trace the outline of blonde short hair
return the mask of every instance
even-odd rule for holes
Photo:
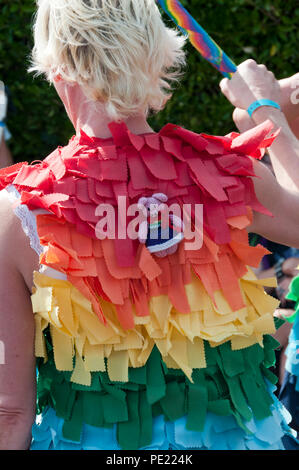
[[[48,80],[52,81],[55,75],[59,74],[65,81],[78,83],[83,86],[87,96],[93,100],[106,103],[108,114],[113,118],[121,119],[141,113],[148,114],[149,110],[160,111],[171,96],[171,84],[178,79],[182,67],[185,63],[185,55],[182,49],[186,39],[176,31],[165,26],[154,0],[38,0],[38,10],[36,15],[34,28],[35,44],[32,54],[32,66],[29,71],[46,74]]]

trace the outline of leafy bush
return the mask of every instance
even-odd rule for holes
[[[0,78],[10,87],[16,112],[10,114],[8,124],[13,136],[11,147],[16,161],[25,160],[31,161],[43,158],[57,146],[66,144],[74,129],[68,119],[54,89],[41,79],[34,78],[26,72],[29,64],[29,56],[32,45],[32,34],[31,29],[35,5],[34,0],[0,0]],[[237,64],[250,57],[268,66],[280,79],[298,72],[298,35],[299,9],[296,10],[297,0],[204,0],[183,0],[182,2]],[[219,83],[221,76],[188,44],[188,64],[185,76],[166,109],[157,116],[151,117],[150,122],[156,131],[167,122],[177,123],[198,132],[221,134],[229,132],[234,127],[231,118],[232,107],[219,92]]]

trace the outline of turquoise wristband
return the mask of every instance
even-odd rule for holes
[[[273,107],[277,109],[281,110],[281,109],[280,105],[276,102],[266,99],[263,99],[256,101],[250,105],[247,111],[250,117],[252,117],[253,113],[259,108],[265,106]]]
[[[5,127],[5,123],[2,121],[0,121],[0,127],[4,127],[3,128]]]

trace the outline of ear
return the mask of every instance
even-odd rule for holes
[[[153,197],[149,197],[151,198],[148,198],[148,206],[154,205],[155,206],[159,205],[160,203],[160,201]]]
[[[165,202],[164,203],[168,201],[168,197],[163,193],[156,193],[155,195],[154,193],[152,197],[156,199],[161,202]]]
[[[148,198],[144,197],[143,197],[139,199],[138,202],[138,206],[143,206],[147,207],[148,202]]]

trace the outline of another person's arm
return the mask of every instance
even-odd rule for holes
[[[274,172],[278,182],[285,188],[299,191],[299,141],[292,132],[284,115],[282,112],[273,108],[268,108],[264,107],[259,109],[254,113],[253,118],[256,124],[260,124],[269,118],[272,121],[276,129],[280,128],[280,133],[272,145],[268,150]]]
[[[299,141],[293,133],[283,112],[277,109],[266,106],[258,109],[253,113],[252,118],[253,122],[257,125],[268,119],[272,121],[276,129],[280,127],[280,133],[270,149],[269,153],[275,175],[279,183],[284,187],[288,189],[299,190]],[[221,88],[224,94],[235,107],[245,111],[255,101],[262,99],[267,99],[281,104],[283,95],[279,84],[276,80],[272,72],[269,72],[265,66],[256,64],[253,60],[249,60],[238,66],[238,71],[231,80],[225,79],[221,82]]]
[[[293,257],[291,257],[284,260],[281,265],[281,270],[284,275],[292,278],[299,274],[297,267],[299,266],[299,258]],[[272,277],[276,275],[275,270],[275,266],[263,270],[258,273],[258,278],[263,278]]]
[[[280,104],[283,112],[294,135],[299,139],[299,73],[298,73],[288,78],[284,79],[278,81],[280,87],[281,95]],[[254,127],[256,124],[255,122],[244,109],[237,108],[234,110],[233,117],[234,121],[240,132],[244,132]]]
[[[31,429],[35,415],[35,368],[34,345],[34,318],[31,305],[30,290],[32,283],[32,271],[37,268],[38,260],[30,246],[27,238],[23,232],[19,221],[14,214],[3,192],[0,195],[0,215],[1,219],[0,230],[0,335],[1,346],[0,369],[0,450],[25,450],[29,448],[31,440]]]
[[[261,162],[254,160],[254,168],[257,178],[253,178],[254,185],[257,197],[261,204],[265,207],[272,213],[273,217],[255,212],[252,225],[248,229],[249,232],[256,233],[272,241],[288,246],[299,248],[299,192],[286,189],[279,184],[270,170]]]

